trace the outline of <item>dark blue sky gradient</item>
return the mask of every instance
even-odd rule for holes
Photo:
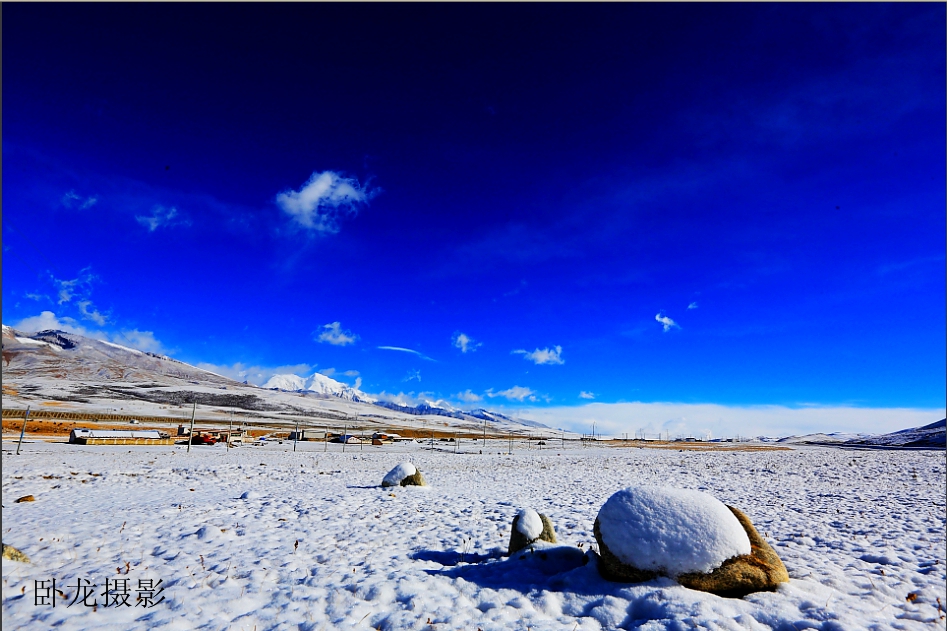
[[[943,4],[673,4],[614,5],[190,5],[5,5],[3,12],[3,322],[10,325],[45,311],[121,342],[119,331],[151,331],[164,349],[184,361],[269,368],[298,364],[359,372],[364,390],[448,399],[469,389],[490,405],[579,404],[579,391],[594,392],[597,401],[662,401],[754,404],[943,407],[945,403],[945,193],[946,189],[945,8]],[[335,234],[315,234],[294,224],[274,199],[324,170],[356,178],[375,193]],[[107,320],[84,319],[76,298],[59,304],[57,280],[91,277],[84,296]],[[349,346],[318,344],[312,334],[336,320],[360,339]],[[562,365],[536,365],[511,351],[562,346]],[[152,231],[136,220],[159,207],[178,211],[173,221]],[[486,396],[516,385],[533,390],[536,401]],[[463,354],[450,341],[460,330],[483,345]],[[376,348],[385,345],[411,348],[438,361]],[[655,314],[672,318],[678,326],[665,333]],[[69,191],[96,204],[62,201]]]

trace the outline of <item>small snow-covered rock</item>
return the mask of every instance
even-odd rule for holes
[[[511,555],[537,541],[545,541],[551,543],[556,543],[555,531],[551,520],[546,516],[530,508],[519,510],[512,523],[511,535],[507,553]]]
[[[255,491],[245,491],[238,499],[258,499],[261,495]]]
[[[382,487],[415,485],[424,487],[426,483],[420,471],[411,462],[403,462],[398,465],[389,472],[384,478],[381,485]]]

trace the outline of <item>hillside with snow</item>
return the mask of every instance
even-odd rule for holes
[[[22,332],[4,325],[2,331],[3,406],[5,410],[26,409],[87,414],[91,418],[108,415],[188,418],[195,403],[199,419],[225,421],[233,414],[249,422],[340,427],[351,424],[356,418],[361,425],[382,427],[455,429],[460,431],[521,432],[549,429],[544,425],[482,410],[467,413],[431,401],[412,406],[383,401],[318,372],[308,377],[289,374],[276,375],[261,387],[237,381],[165,356],[151,353],[63,331]]]

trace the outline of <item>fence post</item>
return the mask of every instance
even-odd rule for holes
[[[17,448],[16,455],[20,455],[20,448],[22,443],[29,414],[30,410],[30,406],[28,406],[25,414],[20,436],[19,439]]]

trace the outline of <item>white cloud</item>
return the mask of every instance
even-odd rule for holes
[[[359,337],[350,331],[341,329],[340,322],[336,321],[322,326],[322,331],[314,338],[317,342],[340,346],[354,344]]]
[[[672,328],[681,328],[672,319],[668,317],[663,315],[663,312],[661,312],[655,316],[655,320],[662,324],[664,332],[668,332]]]
[[[409,382],[407,381],[417,380],[420,384],[421,380],[421,375],[420,370],[409,370],[406,374],[405,378],[401,381]]]
[[[427,361],[437,361],[415,350],[402,347],[388,346],[378,346],[377,348],[381,350],[387,350],[407,353],[416,355],[416,356]]]
[[[510,400],[523,401],[527,400],[533,402],[538,401],[537,393],[528,387],[514,386],[509,389],[493,393],[492,388],[485,393],[489,398],[502,397]]]
[[[50,311],[43,311],[39,315],[25,318],[13,324],[13,328],[26,332],[33,333],[46,330],[59,330],[80,335],[94,339],[102,340],[148,352],[167,354],[169,352],[151,331],[141,331],[137,329],[123,329],[108,331],[87,329],[81,325],[73,318],[67,316],[59,317]]]
[[[564,364],[564,360],[561,357],[562,347],[558,345],[552,348],[537,349],[533,352],[529,352],[525,350],[515,350],[510,354],[522,354],[527,359],[538,365],[547,364]]]
[[[25,318],[12,324],[13,328],[24,332],[31,333],[47,330],[60,330],[81,335],[88,335],[89,331],[80,325],[75,319],[68,317],[58,318],[52,311],[43,311],[38,315]]]
[[[596,395],[594,393],[587,391],[581,391],[579,394],[579,398],[591,400],[594,399]]]
[[[148,228],[149,232],[154,232],[157,228],[167,226],[173,223],[178,224],[187,222],[181,221],[174,221],[178,214],[176,207],[167,208],[160,205],[155,205],[152,210],[152,216],[136,216],[135,218],[139,223]]]
[[[91,196],[84,198],[77,194],[75,190],[70,190],[61,199],[63,205],[69,208],[74,208],[87,209],[93,206],[98,201],[96,196]]]
[[[92,321],[100,326],[104,326],[107,321],[107,317],[99,312],[93,307],[91,307],[92,304],[90,300],[77,301],[76,305],[84,319]]]
[[[452,398],[462,401],[466,403],[472,403],[482,401],[483,397],[473,392],[469,388],[466,391],[452,395]]]
[[[39,301],[46,300],[50,300],[48,296],[42,294],[30,293],[26,293],[25,297],[32,300]]]
[[[698,303],[695,301],[689,304],[687,308],[689,310],[697,309],[698,307]]]
[[[317,371],[323,375],[328,377],[332,377],[336,372],[335,368],[330,367],[322,370]]]
[[[298,191],[289,190],[278,193],[275,200],[280,209],[306,230],[333,235],[339,231],[339,221],[345,217],[357,215],[359,206],[368,202],[375,193],[366,186],[361,186],[355,178],[346,178],[333,171],[315,172]]]
[[[465,334],[459,331],[454,333],[452,340],[453,346],[461,350],[462,353],[473,352],[483,344],[477,342]]]
[[[280,374],[311,375],[315,367],[304,363],[292,365],[270,366],[249,365],[239,362],[229,365],[220,365],[203,362],[196,364],[197,367],[241,382],[246,381],[251,384],[261,386],[273,376]]]
[[[359,371],[355,370],[348,370],[341,373],[343,376],[354,377],[359,377],[360,373]]]
[[[762,436],[779,437],[823,432],[885,433],[928,424],[945,417],[945,409],[879,408],[862,408],[839,406],[813,406],[794,408],[782,406],[726,406],[715,404],[649,403],[633,402],[629,403],[592,403],[575,406],[517,409],[523,418],[578,432],[588,432],[592,421],[604,435],[620,436],[643,430],[647,437],[654,438],[669,432],[671,438],[704,435],[709,431],[716,437],[751,437]]]

